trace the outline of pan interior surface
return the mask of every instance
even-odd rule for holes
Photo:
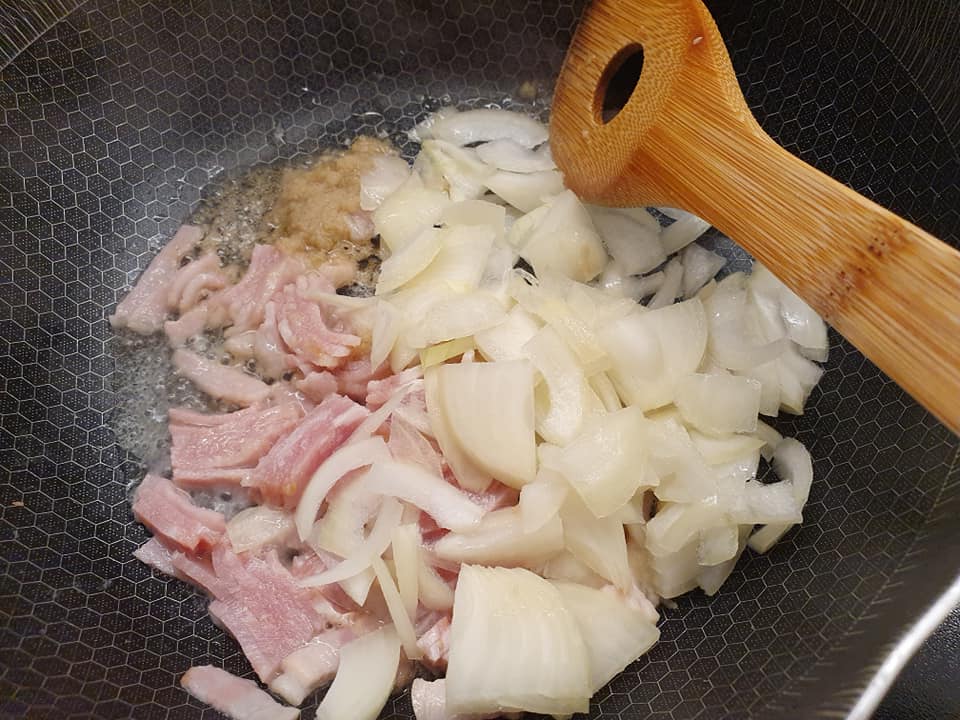
[[[165,240],[210,194],[254,164],[293,162],[364,133],[387,136],[410,157],[414,150],[405,130],[442,105],[515,107],[542,114],[582,5],[568,2],[453,1],[268,2],[64,0],[4,20],[19,29],[0,48],[0,354],[2,368],[0,462],[0,716],[23,718],[195,718],[215,716],[179,689],[178,678],[190,665],[210,663],[247,676],[250,671],[236,644],[208,620],[205,599],[183,583],[156,575],[130,555],[148,536],[129,514],[128,489],[163,452],[161,405],[175,392],[159,356],[152,366],[131,366],[129,342],[113,333],[105,318]],[[816,478],[802,526],[764,557],[748,554],[715,598],[691,593],[664,614],[661,643],[596,695],[589,718],[810,717],[848,713],[902,632],[955,579],[960,541],[960,442],[834,333],[827,371],[803,417],[780,417],[774,425],[811,448]],[[960,241],[960,50],[947,39],[960,33],[960,10],[931,0],[911,4],[849,0],[757,1],[708,1],[728,45],[747,100],[765,130],[799,156],[957,247]],[[384,718],[413,718],[408,694],[400,694],[386,707]],[[710,239],[741,268],[748,259],[725,238]]]

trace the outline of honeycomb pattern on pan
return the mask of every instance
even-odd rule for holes
[[[128,512],[127,487],[142,471],[142,460],[121,447],[113,430],[117,407],[127,399],[113,374],[123,350],[104,317],[161,244],[192,211],[210,181],[251,164],[301,156],[365,131],[383,132],[405,143],[401,131],[446,97],[459,102],[502,101],[531,79],[547,93],[580,9],[569,4],[408,0],[330,3],[90,0],[28,48],[0,74],[0,468],[0,718],[215,718],[178,688],[176,679],[191,664],[209,662],[250,674],[234,642],[208,621],[202,598],[183,584],[154,575],[129,555],[147,537]],[[717,598],[690,595],[665,615],[661,644],[598,694],[590,717],[673,719],[796,715],[799,701],[787,691],[812,677],[818,662],[841,663],[847,639],[886,587],[884,642],[920,605],[908,590],[891,583],[906,553],[950,579],[937,545],[923,540],[934,516],[960,495],[956,469],[957,441],[851,348],[834,335],[829,369],[805,417],[778,422],[780,429],[805,441],[816,458],[816,479],[804,525],[766,557],[748,556]],[[960,234],[957,134],[949,135],[915,85],[875,36],[832,0],[747,2],[710,2],[729,45],[748,100],[766,129],[804,158],[957,245]],[[383,717],[411,719],[409,698],[402,694],[389,704]],[[806,683],[805,707],[816,708],[830,700]]]

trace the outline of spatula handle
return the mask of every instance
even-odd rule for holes
[[[702,215],[763,262],[871,360],[952,430],[960,435],[960,252],[791,155],[760,130],[713,137],[681,161],[695,163],[702,189],[677,200],[680,205]]]

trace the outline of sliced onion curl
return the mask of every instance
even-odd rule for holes
[[[646,306],[653,311],[671,305],[681,294],[681,288],[684,275],[684,267],[679,257],[673,257],[663,270],[663,281],[653,297]]]
[[[808,450],[797,440],[789,438],[778,443],[773,455],[773,467],[781,481],[791,484],[795,502],[801,510],[808,500],[813,478],[812,460]],[[749,546],[756,552],[765,553],[793,527],[793,523],[772,523],[756,531],[749,539]]]
[[[335,678],[317,710],[316,720],[376,720],[388,700],[393,687],[399,665],[401,644],[396,631],[391,624],[359,637],[341,648],[340,664]]]
[[[548,210],[530,232],[524,244],[519,250],[521,256],[531,264],[539,277],[549,270],[580,282],[588,282],[600,275],[607,261],[606,252],[587,211],[573,192],[567,190],[560,193],[550,202]]]
[[[413,174],[405,183],[387,197],[375,211],[373,216],[375,228],[386,248],[392,252],[397,252],[416,236],[419,232],[435,224],[446,206],[450,204],[449,196],[443,191],[424,188],[419,175]]]
[[[487,513],[476,528],[468,533],[450,533],[438,540],[434,547],[434,552],[438,558],[452,562],[475,563],[494,566],[513,567],[517,566],[536,567],[564,549],[564,529],[560,518],[555,516],[537,530],[528,533],[524,531],[522,514],[519,508],[511,507]]]
[[[549,145],[545,144],[540,148],[534,151],[511,139],[500,139],[479,146],[476,151],[479,158],[484,162],[497,169],[511,172],[524,173],[539,172],[553,170],[556,166],[549,150]]]
[[[487,109],[478,109],[459,112],[452,108],[445,108],[418,125],[415,131],[417,139],[421,141],[432,138],[442,139],[460,146],[503,139],[509,139],[526,148],[532,148],[545,142],[548,137],[547,126],[524,114],[505,110]]]
[[[709,223],[693,215],[688,214],[673,222],[663,230],[660,238],[664,251],[669,255],[681,250],[705,233],[710,227]]]
[[[659,225],[652,227],[647,223],[639,222],[626,213],[616,209],[598,208],[590,207],[590,215],[611,256],[626,275],[639,275],[653,270],[666,260],[666,254],[660,242],[659,233]]]
[[[684,271],[683,275],[682,292],[683,296],[687,298],[692,297],[726,265],[726,259],[720,255],[704,248],[698,244],[692,243],[685,248],[682,257]]]
[[[760,403],[761,385],[756,380],[732,375],[708,374],[692,374],[678,382],[675,401],[677,407],[686,422],[704,432],[715,435],[755,432]]]
[[[625,535],[622,524],[615,518],[596,518],[574,493],[569,492],[560,514],[563,523],[564,541],[568,550],[596,573],[617,587],[626,590],[633,583],[627,556]]]
[[[372,167],[361,175],[360,182],[360,209],[367,211],[374,211],[382,204],[383,200],[400,187],[410,177],[411,169],[404,159],[392,155],[380,155],[373,159]]]

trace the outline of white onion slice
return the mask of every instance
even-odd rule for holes
[[[580,282],[588,282],[600,275],[607,261],[606,252],[586,210],[572,191],[566,190],[557,195],[549,204],[549,208],[530,233],[520,251],[521,256],[531,264],[539,277],[551,271]]]
[[[527,173],[515,173],[499,171],[486,178],[486,186],[489,190],[520,211],[527,213],[533,211],[545,201],[563,191],[563,183],[561,174],[555,170]]]
[[[411,241],[395,252],[382,263],[376,287],[376,295],[383,295],[391,292],[399,288],[414,278],[430,265],[442,248],[444,236],[442,231],[432,227],[424,229]]]
[[[407,658],[414,660],[419,659],[422,653],[418,645],[415,630],[396,585],[384,561],[379,557],[373,557],[372,566],[385,601],[391,619]]]
[[[374,158],[371,168],[362,174],[360,180],[360,209],[367,211],[372,211],[377,209],[387,197],[400,187],[410,177],[411,169],[404,159],[392,155],[381,155]]]
[[[534,427],[533,369],[527,360],[505,362],[444,365],[437,368],[439,399],[454,439],[471,461],[501,482],[518,488],[533,480],[536,470],[536,441]]]
[[[495,326],[504,320],[506,314],[500,301],[490,293],[478,291],[462,295],[457,295],[433,305],[418,321],[408,335],[408,339],[414,347],[426,347],[450,340],[471,336],[477,333]]]
[[[388,497],[395,497],[421,509],[433,518],[440,527],[457,530],[468,530],[477,526],[484,514],[484,510],[473,502],[455,487],[440,477],[433,475],[418,465],[386,459],[375,462],[361,482],[370,492]]]
[[[682,295],[687,298],[692,297],[726,265],[726,259],[720,255],[706,249],[696,243],[692,243],[683,250],[682,260],[684,269],[683,278]]]
[[[348,579],[362,572],[371,566],[373,559],[381,556],[390,543],[393,530],[400,524],[403,513],[403,505],[391,498],[386,498],[383,503],[374,525],[366,539],[342,562],[323,572],[299,581],[303,587],[319,587]]]
[[[535,532],[524,532],[522,517],[519,508],[511,507],[487,513],[481,521],[478,527],[469,533],[451,533],[438,540],[433,550],[437,557],[447,561],[509,567],[516,566],[535,567],[563,549],[564,545],[564,529],[560,518],[555,516]]]
[[[418,575],[419,599],[421,604],[428,609],[444,612],[453,608],[454,594],[450,586],[429,563],[424,552],[419,552]]]
[[[329,492],[340,479],[349,472],[369,465],[379,460],[389,459],[390,455],[386,445],[382,438],[372,437],[352,444],[344,445],[329,456],[314,473],[304,490],[294,515],[298,536],[303,542],[310,534],[321,505]]]
[[[569,493],[561,510],[561,518],[563,523],[564,541],[571,553],[598,574],[617,587],[626,590],[633,583],[627,556],[625,535],[622,524],[614,518],[596,518],[574,493]]]
[[[626,275],[638,275],[651,271],[663,263],[667,257],[659,239],[659,227],[654,220],[655,228],[643,222],[639,222],[619,210],[590,207],[590,215],[596,229],[600,234],[610,254]]]
[[[239,553],[257,549],[264,546],[282,544],[293,535],[294,527],[293,517],[287,512],[261,505],[257,505],[240,511],[227,523],[226,530],[233,551]]]
[[[564,605],[559,591],[547,581],[524,569],[486,568],[467,565],[462,568],[457,587],[450,637],[450,647],[446,683],[447,708],[454,712],[487,712],[520,711],[559,715],[586,712],[590,693],[587,653],[576,622]]]
[[[432,170],[444,180],[450,199],[455,202],[479,198],[485,191],[485,180],[494,170],[480,160],[473,149],[464,148],[443,140],[428,140],[423,143],[422,151],[417,160],[424,159],[432,165]]]
[[[531,314],[517,304],[507,314],[503,321],[493,327],[476,333],[474,339],[477,347],[488,361],[505,361],[521,359],[528,357],[523,347],[539,330],[540,326]]]
[[[556,166],[550,153],[548,144],[534,151],[512,139],[501,139],[489,142],[479,146],[476,150],[478,157],[484,162],[497,169],[512,172],[524,173],[539,172],[553,170]]]
[[[571,441],[580,431],[587,408],[586,393],[589,389],[582,371],[574,355],[555,330],[548,326],[538,331],[523,348],[525,352],[543,379],[544,403],[538,395],[536,406],[536,431],[547,442],[563,445]]]
[[[360,637],[345,645],[341,650],[339,667],[335,678],[317,710],[316,720],[376,720],[386,703],[393,688],[399,665],[401,644],[394,626],[388,625]]]
[[[711,227],[709,223],[693,215],[687,215],[675,221],[662,231],[660,238],[664,251],[669,255],[679,251],[694,241],[702,235]]]
[[[482,200],[465,200],[448,205],[442,213],[438,222],[448,227],[481,225],[490,229],[494,232],[494,239],[495,245],[504,240],[506,213],[504,206]]]
[[[391,540],[392,557],[396,575],[398,591],[402,600],[403,606],[411,621],[415,620],[419,596],[420,537],[419,529],[416,524],[405,524],[394,529]]]
[[[417,126],[415,133],[418,139],[438,138],[461,146],[503,139],[510,139],[526,148],[532,148],[546,141],[548,137],[547,126],[524,114],[505,110],[491,109],[477,109],[458,112],[449,107],[435,114]]]
[[[566,498],[567,488],[562,482],[558,482],[551,478],[548,474],[541,471],[536,480],[524,486],[521,490],[518,504],[520,511],[522,529],[524,533],[533,533],[542,528],[557,515]]]
[[[445,192],[424,188],[419,176],[414,174],[410,179],[383,201],[373,215],[374,225],[385,247],[392,252],[399,251],[422,230],[436,223],[444,209],[451,202]]]
[[[598,589],[566,582],[554,582],[565,606],[575,619],[586,647],[589,659],[591,693],[595,693],[656,643],[660,634],[656,626],[658,615],[653,606],[642,596],[635,596],[629,600],[612,587]]]
[[[760,402],[761,386],[757,381],[743,377],[728,375],[691,374],[677,383],[675,403],[685,421],[704,432],[715,435],[755,431]]]
[[[673,257],[663,271],[663,279],[661,285],[647,305],[649,309],[654,310],[671,305],[681,293],[681,287],[684,275],[684,270],[680,257]]]
[[[736,552],[730,559],[713,566],[702,568],[697,576],[697,582],[706,594],[712,596],[717,592],[732,572],[747,545],[747,541],[752,525],[741,525],[738,529],[738,547]]]
[[[462,293],[474,290],[478,287],[482,278],[487,259],[493,246],[494,238],[494,231],[486,225],[463,225],[443,228],[443,243],[440,251],[429,266],[407,285],[414,288],[429,285],[439,285],[446,290],[448,295],[452,292]],[[415,321],[421,316],[414,314],[404,316]]]

